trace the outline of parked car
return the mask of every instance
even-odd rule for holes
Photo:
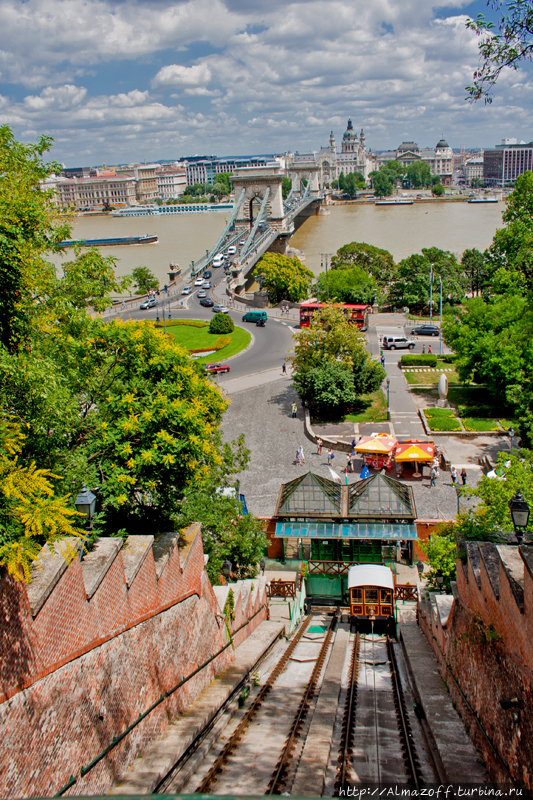
[[[438,337],[440,333],[440,329],[436,326],[432,325],[423,325],[418,327],[411,330],[411,335],[419,335],[436,336]]]
[[[206,270],[203,274],[203,278],[206,279],[207,279],[211,278],[212,274],[213,273],[209,270]]]
[[[154,298],[150,298],[142,302],[140,308],[140,310],[144,310],[152,308],[157,306],[157,300]]]
[[[399,349],[413,349],[415,346],[415,341],[406,337],[394,336],[384,336],[382,345],[384,349],[392,350]]]
[[[188,295],[192,293],[192,288],[189,286],[185,286],[182,291],[181,294],[184,295]]]
[[[204,281],[203,284],[203,288],[206,289],[211,289],[212,287],[212,283],[209,281]]]
[[[200,299],[200,305],[204,307],[213,307],[215,302],[211,299],[207,297],[204,298]]]
[[[217,304],[212,306],[212,311],[215,313],[229,313],[229,308],[224,305],[221,305]]]
[[[197,293],[197,299],[204,298],[208,295],[204,289],[200,289]]]
[[[204,282],[204,281],[203,277],[198,277],[194,282],[194,286],[202,286]]]
[[[207,364],[205,367],[206,372],[215,374],[220,373],[227,373],[230,371],[230,367],[226,364],[215,363],[211,364]]]

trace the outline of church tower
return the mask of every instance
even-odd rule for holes
[[[336,153],[336,145],[335,138],[333,132],[333,131],[330,132],[329,143],[329,148],[331,152],[332,153]]]
[[[342,153],[352,153],[357,152],[358,146],[358,138],[353,128],[353,125],[351,119],[348,120],[347,128],[343,136],[342,145]]]

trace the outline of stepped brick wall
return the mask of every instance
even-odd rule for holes
[[[533,783],[533,546],[496,545],[489,543],[467,543],[467,563],[457,562],[457,582],[452,585],[453,595],[428,594],[419,602],[419,622],[438,659],[442,676],[475,744],[482,753],[492,780],[508,784],[512,782],[531,790]]]
[[[122,548],[122,539],[99,539],[93,552],[71,560],[63,556],[65,545],[43,548],[29,584],[14,581],[6,574],[0,575],[0,729],[3,743],[0,753],[0,797],[51,796],[75,776],[168,691],[229,643],[228,626],[234,631],[233,645],[241,643],[268,614],[264,577],[231,585],[235,608],[230,619],[224,610],[230,587],[212,587],[207,575],[199,525],[193,525],[180,535],[130,536]],[[231,645],[176,691],[164,699],[115,747],[67,791],[69,795],[103,794],[154,736],[158,735],[181,710],[190,704],[235,657]]]

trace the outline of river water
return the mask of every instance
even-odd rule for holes
[[[502,226],[501,214],[505,207],[504,203],[475,205],[464,202],[432,202],[396,207],[355,204],[329,207],[329,215],[309,217],[291,238],[290,245],[303,251],[306,265],[317,275],[321,270],[322,253],[334,254],[339,247],[353,241],[365,242],[390,251],[397,261],[426,247],[432,246],[451,251],[460,256],[465,249],[475,247],[482,251],[489,246],[497,228]],[[213,246],[224,229],[228,213],[213,212],[172,217],[138,217],[124,218],[97,216],[78,217],[74,219],[73,238],[85,239],[157,233],[160,241],[156,244],[101,248],[101,253],[117,257],[117,276],[128,274],[137,266],[145,266],[151,269],[162,285],[167,282],[169,263],[175,260],[184,268]],[[62,261],[72,257],[72,251],[68,252]]]

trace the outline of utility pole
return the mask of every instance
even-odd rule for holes
[[[332,257],[333,254],[329,253],[323,254],[325,253],[320,253],[321,257],[326,260],[325,261],[326,283],[326,298],[328,302],[329,300],[329,293],[328,272],[328,258]],[[323,261],[322,264],[324,263]]]
[[[432,323],[432,294],[433,272],[433,265],[432,263],[430,270],[430,299],[429,303],[430,319],[430,326]]]

